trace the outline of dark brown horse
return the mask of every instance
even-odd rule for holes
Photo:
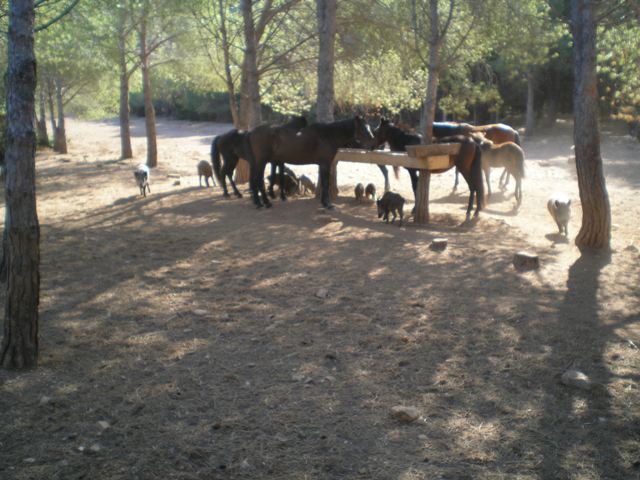
[[[284,134],[289,133],[295,134],[301,129],[307,126],[307,119],[303,116],[294,117],[288,122],[279,126],[261,125],[248,132],[245,142],[245,149],[253,152],[255,158],[258,158],[252,148],[259,145],[262,150],[260,154],[262,158],[267,158],[271,165],[271,170],[269,190],[269,194],[271,198],[275,198],[274,189],[274,181],[276,177],[276,166],[280,166],[280,185],[284,185],[284,163],[274,161],[275,158],[273,148],[280,133]],[[284,189],[280,189],[281,200],[286,200]],[[270,206],[267,201],[266,206]],[[251,187],[253,192],[253,185]]]
[[[416,145],[422,143],[422,136],[408,133],[397,127],[385,118],[382,117],[379,125],[374,132],[376,143],[376,147],[381,147],[384,143],[388,143],[391,151],[398,152],[404,152],[407,145]],[[433,138],[437,139],[459,135],[470,135],[472,127],[468,124],[463,123],[443,122],[433,122],[432,134]],[[406,168],[410,176],[415,201],[417,201],[417,195],[418,169]],[[385,177],[385,185],[388,185],[388,175],[386,166],[378,165]],[[398,167],[394,167],[397,177],[397,171]]]
[[[308,126],[297,132],[286,129],[277,129],[274,134],[252,135],[246,138],[250,155],[251,179],[251,185],[254,203],[260,208],[263,204],[269,208],[270,203],[265,191],[264,182],[264,170],[267,163],[272,162],[279,164],[287,163],[296,165],[311,164],[319,165],[322,188],[321,203],[326,208],[332,208],[329,192],[329,180],[331,167],[338,149],[354,145],[369,149],[374,147],[374,138],[368,125],[362,117],[358,116],[352,119],[330,123],[318,123]]]
[[[471,126],[471,132],[477,134],[479,133],[492,142],[497,145],[509,142],[512,142],[521,147],[521,143],[519,133],[514,129],[508,125],[499,123],[501,124],[492,124],[477,126]],[[499,182],[500,187],[506,188],[509,182],[510,174],[506,168],[501,175]],[[456,174],[454,189],[457,187],[458,182],[458,178]]]
[[[211,162],[215,175],[223,189],[223,196],[228,197],[229,195],[225,179],[227,177],[237,197],[242,197],[233,180],[232,176],[240,158],[245,158],[244,145],[244,139],[246,132],[234,129],[214,138],[211,149]]]
[[[482,172],[481,151],[475,140],[465,135],[457,135],[453,136],[435,139],[435,143],[460,143],[461,147],[459,152],[456,156],[454,162],[456,169],[461,172],[468,185],[470,192],[466,215],[468,220],[469,219],[473,204],[474,194],[476,199],[476,209],[474,216],[478,215],[483,206],[484,198],[484,186]]]
[[[388,143],[391,151],[396,152],[404,152],[407,145],[416,145],[422,143],[422,136],[408,133],[397,127],[383,116],[378,127],[374,130],[374,134],[376,149]],[[412,188],[414,193],[414,199],[416,199],[416,193],[418,178],[416,169],[406,168],[409,174],[411,179]],[[389,190],[388,173],[388,168],[384,165],[378,165],[385,178],[385,191]],[[397,178],[397,167],[394,168]]]

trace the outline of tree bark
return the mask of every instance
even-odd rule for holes
[[[64,112],[64,106],[62,90],[62,84],[60,79],[56,77],[55,84],[55,88],[57,109],[58,119],[56,128],[54,134],[54,150],[59,153],[65,154],[68,153],[67,147],[65,123]]]
[[[143,90],[145,117],[145,123],[147,142],[147,158],[146,165],[150,168],[156,167],[158,162],[157,155],[157,140],[155,110],[153,104],[152,90],[149,61],[149,54],[147,50],[147,19],[148,5],[145,1],[143,8],[143,12],[139,27],[140,62],[143,84]]]
[[[259,74],[257,66],[257,41],[251,0],[241,0],[240,7],[243,15],[245,48],[242,74],[241,97],[241,122],[245,128],[252,129],[261,123],[261,103],[259,87]],[[236,169],[236,183],[246,183],[249,179],[249,167],[247,162],[241,161]]]
[[[34,51],[34,0],[14,0],[10,2],[8,45],[7,101],[7,140],[5,162],[6,172],[5,203],[6,207],[2,270],[6,280],[4,335],[0,347],[0,366],[7,368],[27,368],[37,366],[38,352],[38,311],[40,282],[39,265],[40,258],[39,243],[39,226],[36,207],[35,174],[35,157],[36,135],[34,127],[36,75],[36,61]]]
[[[55,110],[53,98],[54,87],[53,82],[51,78],[47,78],[46,84],[47,90],[47,97],[50,115],[50,120],[52,132],[55,136],[56,127],[55,114]]]
[[[438,0],[430,0],[430,28],[429,53],[428,74],[426,94],[422,123],[424,127],[423,135],[425,144],[430,144],[432,139],[432,134],[433,124],[435,117],[441,58],[442,37],[440,33],[438,9]],[[414,220],[417,223],[429,223],[429,205],[428,198],[430,182],[430,172],[421,170],[419,179]]]
[[[317,22],[319,38],[319,53],[317,69],[317,95],[316,114],[318,122],[328,123],[334,121],[334,79],[335,57],[335,46],[337,6],[337,0],[316,0],[317,12]],[[331,166],[329,192],[331,201],[336,200],[338,193],[336,163]],[[320,199],[322,191],[322,178],[318,174],[316,197]]]
[[[574,72],[575,76],[574,97],[574,132],[575,154],[579,189],[582,208],[582,224],[575,242],[579,248],[605,249],[610,247],[611,221],[610,205],[604,176],[600,147],[598,115],[598,99],[596,69],[596,31],[595,6],[593,1],[585,0],[572,0],[571,5],[572,30],[574,45]]]
[[[39,88],[38,99],[38,105],[39,115],[36,119],[38,146],[49,147],[49,141],[46,120],[46,103],[44,87],[43,86]]]
[[[130,128],[129,95],[129,84],[130,74],[127,63],[126,52],[125,24],[127,12],[124,8],[121,9],[118,27],[118,47],[120,78],[119,118],[120,128],[121,150],[121,159],[133,158]]]
[[[317,8],[317,15],[319,39],[319,53],[317,69],[317,122],[334,122],[334,77],[336,22],[337,4],[336,0],[316,0]]]
[[[526,135],[528,138],[532,137],[534,133],[535,117],[534,107],[535,83],[534,73],[532,67],[527,74],[527,92],[526,115],[526,125],[525,127]]]
[[[233,123],[235,128],[240,128],[240,121],[238,109],[235,96],[235,87],[231,71],[230,46],[228,36],[226,18],[225,5],[223,0],[218,0],[219,13],[220,17],[220,30],[222,38],[222,45],[225,73],[225,78],[229,99],[229,105]]]

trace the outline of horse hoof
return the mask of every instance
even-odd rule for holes
[[[265,208],[270,209],[268,208],[272,208],[272,204],[271,203],[267,203],[266,205],[265,203]]]
[[[239,198],[243,198],[242,194],[239,193],[235,195],[237,196],[235,197]]]
[[[228,193],[224,193],[223,196],[225,198],[229,198],[230,196],[230,194]]]
[[[285,202],[286,200],[287,202],[287,198],[283,196],[282,198],[281,196],[281,201]]]
[[[275,193],[271,192],[268,192],[269,197],[273,199],[277,198],[276,197]]]
[[[332,204],[329,204],[325,205],[325,207],[327,210],[335,210],[335,206]]]

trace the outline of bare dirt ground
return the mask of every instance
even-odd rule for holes
[[[42,289],[39,369],[23,373],[0,371],[0,479],[27,479],[625,479],[640,478],[640,257],[636,248],[640,243],[640,146],[613,124],[602,128],[603,152],[614,223],[612,255],[581,255],[572,243],[581,218],[574,165],[570,163],[571,127],[567,122],[524,143],[527,166],[523,205],[516,213],[512,191],[497,194],[476,224],[463,225],[467,186],[451,195],[452,173],[432,177],[432,225],[425,227],[387,225],[377,220],[374,206],[353,203],[353,185],[373,181],[381,192],[383,179],[375,166],[340,164],[341,195],[336,212],[324,213],[315,198],[296,198],[264,212],[254,209],[249,199],[222,199],[220,189],[198,189],[195,164],[208,156],[211,139],[228,125],[159,121],[159,167],[152,172],[151,196],[139,198],[131,170],[145,155],[142,122],[135,123],[135,161],[118,161],[119,143],[116,123],[69,121],[70,155],[38,153],[39,215],[42,227]],[[565,190],[575,198],[569,242],[563,241],[546,210],[546,197],[555,190]],[[539,253],[542,268],[538,272],[516,273],[510,261],[518,249]],[[563,386],[558,378],[570,366],[584,371],[596,384],[589,391]],[[416,406],[422,417],[409,425],[390,417],[391,406]],[[391,186],[411,199],[408,175],[404,172]],[[428,249],[433,237],[448,237],[449,247],[440,253]],[[297,171],[315,174],[314,166]]]

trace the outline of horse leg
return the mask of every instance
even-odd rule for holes
[[[505,168],[502,173],[499,181],[499,185],[501,189],[506,189],[507,186],[509,182],[510,176],[510,174],[507,168]]]
[[[322,164],[319,169],[322,183],[321,202],[323,206],[327,209],[333,209],[334,207],[331,202],[329,189],[330,175],[330,165]]]
[[[491,192],[490,173],[491,168],[489,167],[488,167],[484,169],[488,191],[488,197],[491,197],[492,192]]]
[[[381,171],[383,175],[385,180],[385,184],[384,191],[386,192],[390,190],[390,185],[388,175],[388,170],[386,166],[384,165],[377,165],[378,167]]]
[[[453,189],[454,193],[456,191],[458,186],[459,180],[459,172],[460,174],[458,167],[456,167],[455,170],[455,179]]]
[[[285,164],[283,163],[279,163],[279,171],[280,193],[280,197],[281,201],[285,201],[287,200],[284,187],[285,183]]]
[[[518,208],[521,204],[522,200],[521,179],[522,178],[516,177],[514,175],[516,181],[515,196],[517,202],[517,206]]]
[[[276,170],[277,164],[273,162],[271,164],[271,174],[269,177],[269,182],[268,193],[271,198],[275,199],[276,197],[275,193],[274,192],[274,187],[276,175]]]
[[[264,177],[264,171],[266,167],[266,162],[256,165],[256,169],[257,173],[254,182],[256,182],[254,186],[262,198],[262,200],[266,208],[271,208],[272,205],[269,199],[265,188]]]

